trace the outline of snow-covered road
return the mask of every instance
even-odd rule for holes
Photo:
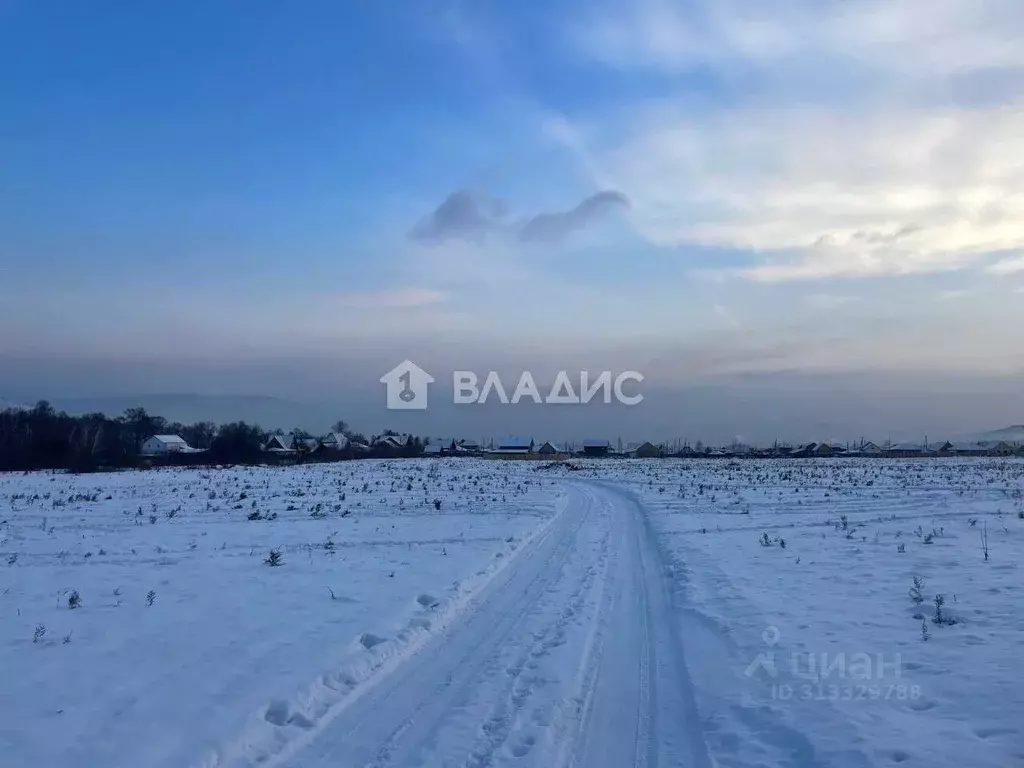
[[[590,768],[636,766],[706,766],[710,764],[697,721],[690,682],[677,637],[658,553],[641,506],[620,492],[600,484],[573,483],[563,512],[475,598],[460,618],[413,655],[345,701],[279,752],[268,764],[309,768],[324,766],[485,766],[512,763],[518,766],[586,766]]]

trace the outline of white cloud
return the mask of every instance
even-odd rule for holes
[[[986,267],[985,271],[990,274],[998,276],[1004,276],[1024,272],[1024,254],[1019,256],[1002,259]]]
[[[671,3],[659,0],[610,4],[569,33],[589,56],[621,68],[704,72],[729,92],[729,100],[681,98],[634,104],[623,118],[559,127],[556,133],[591,175],[629,195],[634,202],[633,225],[652,243],[665,246],[696,244],[748,250],[756,265],[731,272],[758,281],[917,274],[958,269],[977,264],[994,252],[1024,247],[1024,120],[1014,76],[998,80],[999,73],[1024,76],[1024,4],[1011,0],[979,4],[950,0],[813,0],[724,0]],[[966,77],[997,83],[971,105],[961,105],[950,95]]]
[[[961,268],[994,251],[1024,247],[1024,113],[1001,109],[925,109],[872,113],[762,107],[694,115],[658,110],[646,116],[633,138],[601,155],[616,183],[634,199],[634,227],[658,245],[697,244],[749,249],[760,254],[762,263],[742,274],[758,280],[920,273]]]

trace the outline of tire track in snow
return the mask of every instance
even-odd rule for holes
[[[676,615],[659,548],[642,506],[629,493],[609,484],[598,482],[592,484],[612,508],[613,538],[624,542],[617,568],[609,575],[612,593],[606,625],[613,628],[603,639],[600,666],[588,695],[589,705],[576,743],[564,750],[569,757],[564,763],[572,768],[664,768],[671,766],[710,768],[711,764],[694,698],[693,688],[676,631]]]
[[[478,673],[490,666],[492,675],[502,667],[499,655],[509,637],[515,633],[562,574],[564,562],[575,546],[579,529],[588,520],[585,513],[569,527],[542,569],[523,591],[521,596],[507,613],[513,617],[506,621],[500,632],[480,640],[478,646],[457,665],[460,675],[456,682],[451,675],[428,696],[421,699],[413,712],[405,719],[380,748],[372,762],[367,763],[367,768],[384,768],[395,765],[404,765],[408,758],[422,750],[444,720],[450,717],[452,709],[458,708],[479,678]],[[491,720],[482,725],[497,737],[501,732],[501,720],[497,717],[492,724]],[[501,745],[502,739],[496,742],[491,752],[482,754],[479,763],[467,762],[467,766],[488,765],[490,754]],[[537,641],[536,647],[544,642],[545,632]]]
[[[481,592],[468,614],[435,637],[415,655],[385,678],[378,678],[364,696],[318,723],[316,727],[285,746],[276,756],[258,763],[265,766],[380,766],[399,763],[408,753],[422,748],[441,721],[458,712],[458,703],[485,673],[485,667],[531,611],[548,586],[560,577],[562,561],[575,545],[580,528],[587,520],[589,508],[576,502],[563,510],[550,528]]]
[[[566,628],[577,616],[598,575],[602,575],[607,553],[609,536],[606,532],[599,546],[599,561],[586,567],[581,578],[562,609],[556,613],[556,618],[533,635],[535,642],[521,651],[513,665],[506,670],[511,678],[497,702],[494,712],[481,728],[482,737],[465,763],[465,768],[485,768],[491,765],[498,750],[507,744],[521,722],[522,714],[533,697],[537,681],[536,674],[537,662],[552,650],[566,642]],[[536,743],[535,737],[527,735],[510,749],[515,758],[524,758]]]
[[[284,743],[275,754],[249,755],[249,761],[232,765],[258,764],[272,768],[410,768],[414,765],[477,768],[512,765],[524,768],[711,768],[682,651],[661,555],[642,507],[626,492],[602,484],[573,481],[568,504],[553,525],[480,593],[458,620],[428,640],[420,650],[304,732]]]

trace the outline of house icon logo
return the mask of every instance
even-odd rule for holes
[[[428,405],[428,385],[436,381],[433,377],[413,362],[406,360],[380,378],[380,382],[386,384],[386,401],[388,409],[426,409]]]

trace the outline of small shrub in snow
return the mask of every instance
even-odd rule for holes
[[[151,607],[155,601],[156,594],[154,590],[149,590],[146,596],[146,605]]]
[[[433,503],[436,510],[440,511],[442,503],[440,499],[436,498]]]
[[[905,543],[899,543],[897,549],[898,553],[905,553],[906,551],[906,547]]]
[[[934,540],[934,532],[926,534],[923,538],[923,544],[932,544]]]
[[[987,522],[983,527],[981,534],[981,541],[983,554],[985,563],[989,561],[989,551],[987,529]]]
[[[767,532],[763,532],[759,540],[760,545],[764,547],[772,547],[772,542]]]
[[[930,636],[926,620],[922,616],[921,621],[921,630],[922,640],[926,642],[929,640]]]
[[[282,554],[280,550],[271,550],[268,556],[264,561],[268,566],[275,567],[283,565]]]
[[[47,627],[41,623],[36,625],[33,635],[33,643],[37,643],[44,638],[47,632]]]
[[[917,576],[913,576],[913,584],[909,591],[910,597],[915,604],[919,605],[923,603],[924,599],[923,590],[925,586],[925,580],[922,578]]]
[[[157,520],[157,519],[156,515],[151,515],[150,514],[149,519],[150,524],[156,524]]]
[[[77,590],[73,590],[68,597],[67,602],[67,607],[72,610],[79,608],[82,604],[80,595]]]
[[[249,513],[246,520],[253,521],[257,521],[263,519],[262,514],[258,511],[254,511]]]
[[[69,631],[62,639],[62,644],[66,645],[71,643],[72,632]]]
[[[8,565],[13,566],[17,561],[18,557],[18,553],[13,553],[8,557],[7,562]]]
[[[935,613],[932,619],[933,623],[940,625],[946,625],[951,626],[956,624],[957,620],[944,611],[945,599],[944,595],[940,594],[936,594],[934,598],[935,609]]]

